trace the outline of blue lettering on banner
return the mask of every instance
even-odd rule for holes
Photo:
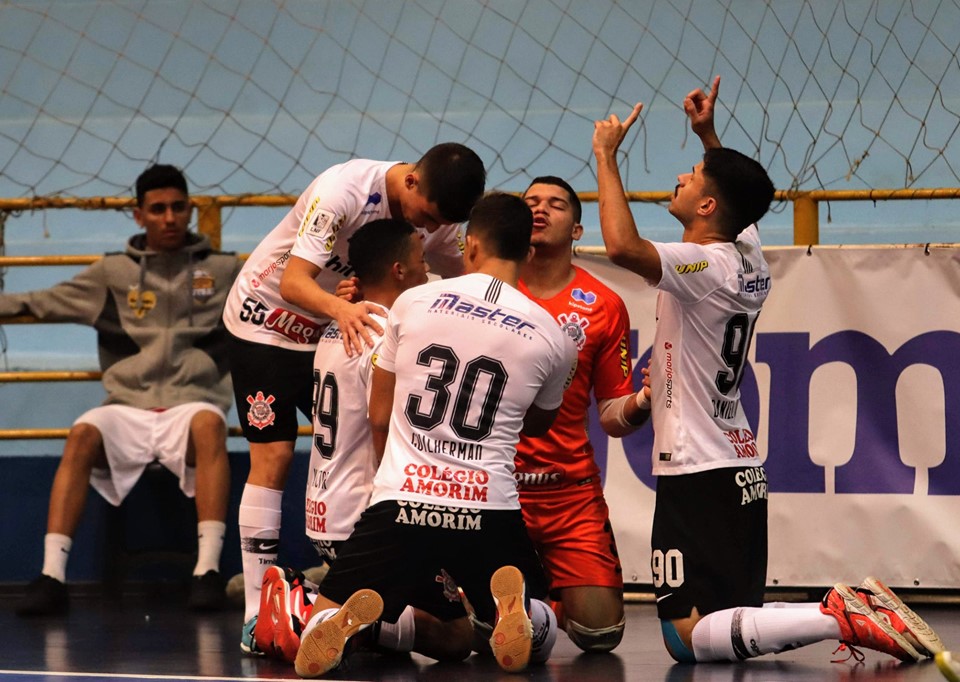
[[[896,389],[901,374],[912,365],[927,365],[937,370],[942,378],[945,415],[945,455],[942,463],[928,470],[928,495],[960,495],[960,362],[960,334],[952,331],[933,331],[918,335],[891,352],[867,334],[847,329],[830,335],[811,345],[809,333],[757,333],[755,341],[756,361],[770,367],[768,458],[764,463],[771,492],[825,493],[825,469],[811,460],[808,443],[810,423],[809,387],[812,375],[820,366],[837,362],[851,366],[857,378],[855,442],[849,462],[835,469],[834,489],[837,494],[913,494],[917,472],[900,459]],[[653,430],[648,424],[622,440],[626,459],[637,478],[654,490],[655,478],[650,474]],[[760,406],[759,388],[752,367],[747,363],[740,388],[742,406],[751,429],[757,435]],[[607,467],[608,439],[600,427],[595,405],[590,405],[589,434],[604,481]],[[642,372],[650,356],[650,348],[634,364],[634,386],[641,386]],[[637,330],[631,330],[631,348],[637,348]]]

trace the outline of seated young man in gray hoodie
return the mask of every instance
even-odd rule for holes
[[[214,252],[206,236],[188,231],[192,213],[185,177],[172,165],[154,165],[137,177],[134,219],[146,232],[130,237],[125,253],[110,253],[70,280],[43,291],[0,295],[0,317],[30,314],[45,322],[70,322],[89,325],[97,329],[99,358],[107,397],[103,405],[81,415],[70,429],[52,485],[41,575],[29,585],[16,610],[19,615],[42,615],[66,612],[69,604],[65,573],[73,537],[85,505],[88,483],[112,505],[119,506],[149,463],[157,461],[179,477],[181,490],[196,501],[198,524],[198,556],[188,604],[196,610],[218,609],[224,600],[224,583],[219,570],[229,492],[229,467],[224,413],[231,405],[232,391],[224,351],[225,333],[221,318],[224,300],[242,263],[233,255]]]

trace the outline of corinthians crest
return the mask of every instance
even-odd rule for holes
[[[577,312],[572,312],[568,314],[560,314],[558,318],[561,328],[568,336],[574,340],[579,351],[583,350],[585,344],[587,339],[586,330],[590,323],[590,319],[580,316]]]
[[[262,391],[257,391],[256,396],[247,395],[246,400],[250,406],[247,415],[249,424],[261,430],[274,423],[276,415],[271,406],[276,398],[272,395],[265,397]]]

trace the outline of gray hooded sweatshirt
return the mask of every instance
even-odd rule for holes
[[[170,253],[146,250],[146,234],[137,234],[129,239],[125,253],[109,253],[70,280],[44,290],[18,294],[0,294],[0,316],[31,314],[45,322],[71,322],[92,326],[97,330],[99,359],[108,403],[147,409],[171,407],[193,401],[205,401],[228,411],[233,398],[225,348],[226,334],[221,318],[224,301],[242,264],[234,254],[214,252],[206,236],[188,232],[185,247]]]

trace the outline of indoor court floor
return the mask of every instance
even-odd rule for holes
[[[242,655],[238,646],[242,615],[237,609],[205,616],[186,612],[182,595],[154,590],[152,595],[126,595],[108,600],[92,596],[73,597],[69,612],[63,617],[23,619],[13,614],[14,593],[0,594],[0,682],[62,682],[82,680],[155,679],[165,680],[210,679],[217,680],[298,679],[292,668],[280,662]],[[624,640],[612,655],[583,655],[561,632],[550,662],[516,675],[500,672],[493,660],[474,656],[460,664],[438,664],[419,656],[385,656],[360,652],[350,658],[349,670],[332,672],[325,679],[403,682],[415,680],[531,680],[546,682],[618,682],[622,681],[737,682],[868,680],[943,682],[935,663],[902,664],[885,655],[864,649],[865,662],[833,663],[835,644],[827,642],[738,664],[674,665],[663,648],[654,606],[645,602],[627,604],[627,628]],[[960,649],[960,609],[959,605],[915,604],[916,610],[937,630],[949,648]]]

